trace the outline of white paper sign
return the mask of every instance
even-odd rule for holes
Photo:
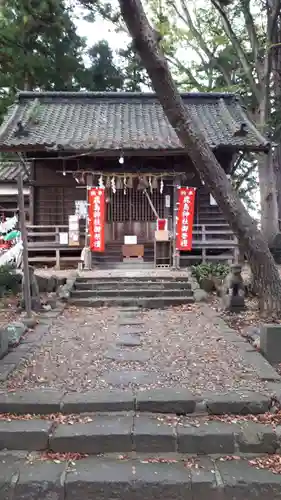
[[[68,233],[66,232],[60,232],[59,235],[59,241],[60,245],[68,245]]]
[[[170,195],[166,195],[165,198],[165,206],[166,208],[170,208]]]
[[[124,239],[124,244],[132,245],[137,244],[137,236],[133,235],[134,236],[125,236]]]
[[[77,215],[80,219],[84,219],[87,218],[88,206],[88,204],[86,200],[76,200],[75,203],[75,215]]]

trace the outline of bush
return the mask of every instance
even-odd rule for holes
[[[7,294],[9,293],[16,294],[20,291],[21,286],[20,286],[22,278],[20,274],[16,272],[16,268],[11,264],[7,264],[0,267],[0,296],[2,297]]]
[[[207,291],[210,292],[217,288],[218,282],[220,282],[226,277],[230,270],[230,266],[226,264],[212,263],[203,263],[192,267],[192,274],[197,280],[200,286]]]

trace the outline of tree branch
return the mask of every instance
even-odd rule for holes
[[[267,244],[226,176],[225,172],[213,153],[211,148],[197,125],[196,114],[190,114],[181,97],[174,81],[163,53],[156,40],[154,31],[147,19],[141,0],[119,0],[120,9],[129,31],[134,41],[134,45],[151,79],[152,85],[169,123],[176,133],[183,147],[183,151],[188,155],[201,179],[207,186],[222,210],[227,221],[236,235],[240,244],[245,250],[252,272],[255,277],[255,284],[260,295],[260,308],[270,314],[274,312],[279,315],[281,311],[281,282],[279,274]]]
[[[211,0],[212,5],[217,9],[221,16],[222,23],[224,27],[226,34],[236,51],[244,71],[247,78],[253,94],[258,104],[261,98],[261,93],[259,88],[255,81],[255,80],[252,74],[252,69],[246,56],[234,31],[233,30],[224,8],[221,5],[218,0]]]
[[[187,25],[193,36],[197,41],[201,49],[205,53],[209,60],[210,64],[217,68],[221,72],[227,86],[231,86],[232,82],[227,72],[223,66],[221,66],[216,57],[215,59],[213,53],[209,50],[208,46],[205,41],[200,32],[198,31],[193,22],[186,2],[185,0],[180,0],[181,4],[185,17],[179,14],[179,10],[176,6],[175,2],[171,3],[175,11]]]
[[[195,78],[190,69],[185,66],[175,57],[173,59],[169,57],[165,57],[170,64],[175,66],[182,71],[187,74],[187,80],[185,83],[188,83],[193,85],[195,89],[203,92],[205,91],[205,87]]]
[[[238,190],[240,189],[244,181],[245,181],[249,178],[250,174],[257,170],[257,165],[254,163],[247,169],[245,173],[237,178],[237,182],[235,184],[235,189]]]
[[[250,42],[254,60],[257,72],[258,79],[261,84],[263,76],[262,65],[261,66],[260,53],[261,49],[257,34],[255,25],[254,20],[252,14],[250,10],[250,0],[240,0],[241,2],[242,10],[245,22],[245,24],[248,34]]]

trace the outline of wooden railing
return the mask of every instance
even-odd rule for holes
[[[235,261],[238,259],[239,249],[237,239],[233,232],[227,224],[217,224],[195,224],[193,227],[193,250],[201,250],[201,256],[197,254],[182,253],[181,258],[182,261],[195,260],[201,260],[205,262],[209,260],[231,260]],[[220,250],[223,252],[217,254],[213,251]]]
[[[27,229],[29,257],[29,262],[34,263],[40,263],[45,264],[54,262],[56,269],[60,269],[62,261],[76,263],[79,259],[77,254],[81,253],[81,250],[84,245],[85,237],[85,232],[80,233],[80,244],[76,246],[70,246],[67,244],[60,244],[60,233],[68,233],[68,225],[28,225]],[[75,253],[76,255],[62,255],[62,251],[65,254]]]
[[[68,233],[68,225],[27,225],[28,239],[29,261],[33,263],[43,264],[54,263],[57,270],[60,269],[62,262],[77,263],[85,241],[85,231],[80,232],[80,244],[76,246],[72,246],[60,243],[60,233]],[[208,255],[208,251],[219,250],[223,251],[227,250],[236,258],[238,251],[237,239],[227,224],[213,224],[195,224],[193,227],[193,249],[201,251],[203,262],[209,259],[212,259],[212,255]],[[183,260],[198,259],[199,257],[188,252],[182,255]]]

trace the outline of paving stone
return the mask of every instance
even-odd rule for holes
[[[70,426],[66,425],[59,425],[54,432],[50,439],[50,448],[55,452],[74,452],[94,454],[122,452],[132,452],[132,441],[133,415],[126,416],[108,415],[98,415],[94,417],[93,422],[74,424]]]
[[[196,463],[197,467],[190,467],[191,478],[192,500],[202,500],[206,498],[209,500],[218,500],[221,498],[217,488],[217,484],[214,467],[214,463],[209,458],[205,457],[201,457],[198,459],[196,459]]]
[[[150,358],[150,354],[148,351],[138,350],[133,350],[117,349],[111,348],[106,352],[105,357],[109,359],[111,359],[122,362],[137,362],[141,363],[145,362]]]
[[[199,454],[207,455],[208,454],[230,454],[235,452],[235,432],[239,432],[237,426],[218,422],[211,422],[206,425],[202,424],[200,427],[177,425],[178,441],[178,450],[180,453]]]
[[[279,403],[281,404],[281,383],[279,382],[268,382],[268,384],[267,385],[269,390],[270,390],[272,395],[276,398]]]
[[[135,494],[133,498],[137,500],[153,500],[157,499],[166,500],[176,500],[183,499],[188,500],[193,497],[191,493],[191,488],[190,471],[186,468],[182,462],[177,463],[136,463],[135,468]]]
[[[144,323],[142,320],[135,319],[132,319],[120,318],[119,322],[119,326],[123,326],[121,327],[128,326],[132,326],[137,327],[135,326],[142,327]]]
[[[133,440],[134,448],[137,453],[147,452],[151,453],[166,452],[176,452],[177,446],[177,442],[175,429],[173,427],[161,422],[152,416],[147,416],[141,415],[135,417],[134,422]]]
[[[280,380],[281,382],[281,377],[262,355],[258,351],[252,352],[247,352],[244,350],[242,351],[244,360],[254,368],[259,378],[263,381],[271,381]]]
[[[14,499],[13,492],[14,494],[14,486],[13,482],[17,481],[19,474],[19,469],[20,463],[25,461],[25,456],[21,456],[13,454],[9,451],[4,451],[6,452],[1,452],[0,463],[0,484],[1,500],[10,500]]]
[[[131,347],[136,347],[141,345],[141,341],[139,336],[138,335],[134,335],[124,334],[125,335],[120,335],[116,340],[116,345]]]
[[[222,462],[217,460],[217,467],[224,485],[224,500],[265,500],[266,498],[274,500],[281,500],[281,481],[279,475],[274,475],[271,471],[258,469],[249,465],[247,461],[239,460],[240,461]]]
[[[27,333],[21,340],[21,344],[39,344],[42,339],[44,335],[43,333],[37,333],[36,329],[35,331],[33,331],[27,332]]]
[[[76,462],[74,471],[67,472],[65,484],[65,500],[84,500],[88,499],[103,500],[107,499],[122,500],[131,500],[135,497],[133,483],[134,478],[132,463],[131,461],[105,460],[107,459],[91,457],[91,458],[80,460]]]
[[[154,389],[137,392],[136,399],[136,407],[138,411],[165,413],[173,413],[182,415],[194,412],[196,404],[196,398],[188,390],[179,388],[165,388],[161,389]]]
[[[157,373],[134,370],[130,371],[114,371],[106,372],[102,374],[101,378],[105,380],[105,381],[113,386],[124,386],[133,385],[152,384],[157,381]]]
[[[142,327],[140,326],[134,326],[128,325],[130,326],[126,326],[118,328],[117,333],[117,335],[121,336],[122,335],[141,335],[144,331]]]
[[[27,413],[36,414],[48,414],[58,412],[60,411],[60,404],[64,394],[54,390],[36,389],[35,390],[25,391],[18,391],[6,393],[0,393],[0,413],[10,413],[23,414]]]
[[[5,382],[16,367],[16,364],[5,364],[5,358],[4,358],[0,365],[0,382]]]
[[[10,421],[0,421],[0,449],[21,450],[29,450],[33,451],[38,450],[43,450],[47,448],[49,435],[53,424],[45,420],[14,420]]]
[[[4,361],[5,365],[14,364],[12,365],[17,365],[22,361],[23,361],[28,358],[29,354],[30,353],[23,353],[15,349],[15,350],[10,352],[5,356]]]
[[[272,427],[262,424],[251,422],[246,422],[241,425],[241,431],[237,437],[237,441],[239,448],[240,452],[245,453],[265,453],[274,454],[277,450],[279,446],[278,440],[277,436]]]
[[[191,484],[189,472],[182,463],[156,463],[150,464],[127,460],[117,461],[106,459],[101,459],[89,458],[89,459],[77,461],[75,467],[75,472],[69,472],[66,479],[65,488],[66,495],[65,500],[79,500],[86,498],[98,500],[110,499],[119,500],[153,500],[157,499],[170,500],[176,500],[180,498],[189,498],[191,494]]]
[[[63,463],[49,463],[45,461],[31,464],[22,464],[20,467],[20,473],[18,481],[15,487],[13,500],[64,500],[64,483],[63,478],[65,471],[67,462]]]
[[[208,412],[215,415],[228,414],[239,414],[243,415],[248,414],[259,414],[267,412],[271,405],[270,398],[258,393],[249,391],[240,394],[236,393],[216,394],[211,393],[205,396],[205,401]]]
[[[134,409],[134,396],[131,390],[122,391],[120,390],[109,390],[105,389],[100,391],[88,391],[84,393],[70,393],[64,396],[62,402],[61,411],[64,413],[102,412],[119,411],[129,411]]]

